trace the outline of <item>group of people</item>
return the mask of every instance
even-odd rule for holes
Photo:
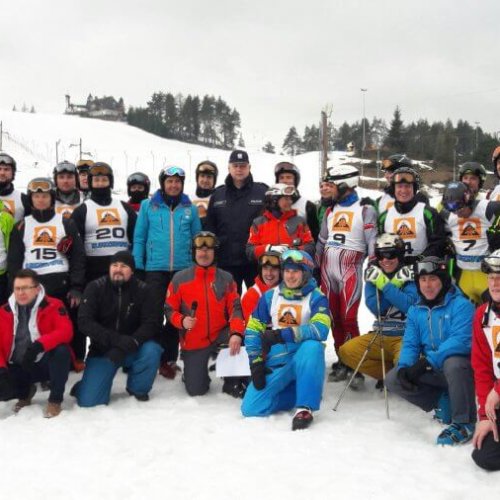
[[[446,426],[437,439],[438,444],[451,445],[474,440],[474,461],[486,469],[500,469],[497,416],[500,403],[500,367],[498,350],[500,326],[500,206],[495,189],[487,200],[478,196],[487,175],[483,165],[470,161],[460,167],[459,181],[447,184],[440,205],[434,209],[420,187],[419,175],[406,155],[393,155],[381,163],[388,185],[379,199],[362,198],[358,192],[359,171],[349,163],[328,168],[319,185],[320,201],[316,204],[299,194],[300,172],[294,163],[283,161],[274,166],[275,184],[269,187],[253,180],[248,153],[242,150],[232,151],[224,184],[217,186],[218,166],[207,159],[196,167],[196,192],[184,193],[185,171],[177,166],[163,168],[159,177],[159,189],[150,196],[151,180],[140,171],[127,178],[128,203],[113,196],[114,175],[108,163],[87,161],[58,163],[51,178],[33,178],[25,195],[14,188],[16,161],[6,153],[0,153],[0,296],[2,300],[0,331],[0,400],[17,399],[16,412],[31,403],[39,381],[50,389],[46,417],[59,415],[69,370],[83,371],[82,379],[69,391],[83,407],[109,403],[114,376],[120,367],[127,373],[127,392],[139,401],[147,401],[157,373],[173,380],[181,370],[187,394],[199,397],[209,391],[211,363],[222,346],[237,356],[244,344],[250,363],[250,377],[225,377],[222,391],[242,399],[243,416],[262,416],[293,408],[292,430],[308,428],[321,402],[325,369],[324,343],[331,328],[337,357],[328,378],[333,383],[349,379],[350,387],[358,390],[367,376],[377,379],[377,385],[434,414]],[[360,336],[357,316],[364,285],[366,305],[376,318],[372,332]],[[500,146],[492,155],[496,174],[500,178]]]

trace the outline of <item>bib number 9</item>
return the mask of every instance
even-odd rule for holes
[[[341,233],[336,233],[333,235],[333,239],[337,242],[341,244],[345,244],[346,239],[346,235]]]

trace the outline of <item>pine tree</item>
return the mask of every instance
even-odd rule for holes
[[[33,104],[30,109],[30,113],[35,114],[36,112]]]
[[[17,112],[17,109],[15,105],[14,105],[12,110],[13,112]]]
[[[293,157],[300,152],[302,144],[301,145],[301,140],[294,125],[289,130],[285,139],[282,146],[283,151],[287,154]]]
[[[273,144],[269,141],[263,146],[262,151],[268,153],[275,154],[275,148]]]
[[[238,147],[241,148],[245,148],[245,142],[241,133],[240,132],[238,143]]]
[[[310,127],[305,127],[302,143],[302,148],[303,152],[316,151],[320,150],[320,143],[319,128],[314,124]]]
[[[404,129],[403,122],[401,118],[401,112],[398,105],[395,110],[388,134],[384,143],[393,153],[401,153],[406,151],[406,145],[404,135],[405,130]]]

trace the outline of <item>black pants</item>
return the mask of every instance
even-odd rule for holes
[[[164,306],[167,288],[176,272],[160,271],[146,271],[145,282],[150,286],[153,291],[153,296],[155,297],[157,314],[161,316],[161,324],[162,326],[157,338],[164,351],[162,355],[161,363],[177,361],[179,350],[179,331],[164,319]]]
[[[7,301],[9,297],[9,286],[8,281],[7,274],[2,274],[4,275],[0,275],[0,305],[2,305],[7,302]]]
[[[257,264],[248,262],[249,263],[245,265],[235,266],[229,266],[221,265],[220,267],[224,270],[232,274],[233,278],[237,285],[238,293],[241,297],[242,289],[242,284],[244,281],[248,290],[254,284],[255,278],[257,274]]]
[[[71,356],[69,347],[63,344],[44,354],[40,361],[34,364],[29,371],[25,371],[21,366],[14,364],[9,365],[8,370],[8,375],[9,385],[0,396],[0,400],[4,401],[12,399],[26,399],[29,394],[31,385],[36,382],[49,381],[50,387],[49,402],[58,403],[62,403],[71,362]]]
[[[482,468],[489,471],[496,471],[500,470],[500,442],[494,442],[493,433],[489,433],[483,441],[481,449],[475,449],[472,453],[472,458],[477,465]],[[496,411],[497,419],[497,429],[500,434],[500,411]]]

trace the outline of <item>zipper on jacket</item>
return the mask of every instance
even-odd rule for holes
[[[118,287],[118,311],[116,323],[116,330],[119,334],[120,318],[121,311],[122,295],[122,289],[121,287],[122,286]]]
[[[205,295],[205,299],[207,314],[207,339],[210,345],[211,341],[210,336],[210,316],[209,309],[210,311],[208,297],[207,278],[207,274],[208,270],[204,268],[204,281]]]
[[[173,210],[169,209],[170,215],[170,271],[173,271],[174,255],[174,238],[173,240],[174,232],[174,227]]]

